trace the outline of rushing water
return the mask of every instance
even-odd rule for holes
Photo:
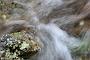
[[[43,47],[39,53],[40,54],[38,54],[31,59],[32,60],[72,60],[72,58],[70,52],[70,51],[67,46],[72,47],[77,46],[76,42],[77,43],[76,41],[78,41],[76,38],[72,37],[71,37],[64,31],[59,28],[58,27],[57,25],[50,23],[46,25],[44,24],[39,25],[38,27],[40,31],[39,34],[40,39],[41,37],[41,42],[43,43]]]
[[[80,42],[77,38],[70,36],[64,31],[57,26],[57,25],[53,23],[49,23],[47,24],[41,23],[41,20],[40,19],[48,15],[50,14],[48,13],[51,13],[54,8],[55,10],[55,8],[60,6],[61,7],[63,3],[63,0],[41,0],[35,1],[37,2],[28,3],[24,2],[26,0],[23,0],[23,2],[20,2],[21,0],[20,1],[18,0],[16,1],[14,1],[14,2],[19,4],[23,6],[24,6],[24,15],[25,15],[27,19],[25,19],[26,22],[27,20],[29,24],[35,26],[38,31],[38,32],[37,34],[40,39],[40,44],[42,44],[42,46],[40,52],[37,52],[39,53],[35,55],[31,57],[30,56],[30,60],[73,60],[71,53],[71,50],[70,49],[76,46],[78,46],[78,45]],[[16,13],[14,10],[14,13],[18,16],[22,16],[22,14],[19,14],[16,9]],[[14,19],[19,20],[19,18],[17,17]],[[21,23],[21,25],[24,25],[24,24],[25,23]],[[14,23],[16,22],[13,23],[18,24],[18,22]],[[12,19],[13,21],[13,17],[12,15]],[[33,3],[37,3],[36,4],[35,6],[35,4]],[[13,13],[14,17],[15,17],[15,16]],[[27,26],[27,23],[26,25],[24,26]],[[38,4],[39,4],[41,5],[37,5]],[[38,3],[39,2],[41,3]],[[67,17],[66,18],[67,20]],[[65,21],[65,18],[64,19]],[[12,26],[12,23],[11,24]]]

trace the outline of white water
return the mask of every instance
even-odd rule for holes
[[[26,15],[29,20],[27,21],[31,22],[29,23],[35,25],[39,32],[38,31],[38,35],[40,39],[40,43],[44,44],[43,45],[43,46],[40,52],[34,56],[31,57],[30,60],[73,60],[70,52],[69,48],[72,48],[78,45],[79,43],[78,39],[74,38],[75,37],[70,36],[64,31],[58,27],[58,26],[53,23],[44,24],[40,22],[39,18],[41,18],[48,15],[51,11],[52,13],[52,10],[59,6],[60,6],[64,3],[63,2],[62,0],[43,0],[45,1],[41,0],[37,0],[40,1],[41,1],[41,5],[35,6],[38,8],[35,8],[35,12],[32,6],[33,5],[31,2],[31,6],[29,3],[25,4],[27,3],[23,3],[16,1],[18,2],[14,1],[17,3],[23,5],[26,11],[25,12]]]
[[[50,23],[46,25],[44,24],[39,25],[38,27],[40,31],[39,34],[40,39],[41,37],[41,42],[42,42],[44,46],[41,51],[40,53],[35,56],[33,57],[35,58],[30,59],[32,60],[32,59],[35,60],[72,60],[71,54],[70,53],[70,49],[69,51],[68,47],[72,48],[70,47],[74,47],[78,45],[76,44],[78,40],[78,44],[79,43],[78,39],[74,38],[75,37],[70,37],[67,33],[59,28],[58,27],[57,25]]]

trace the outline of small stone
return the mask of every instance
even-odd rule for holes
[[[84,25],[84,21],[80,21],[79,25],[82,26]]]
[[[2,17],[4,20],[8,17],[6,15],[2,15]]]

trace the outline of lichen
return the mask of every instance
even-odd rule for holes
[[[3,48],[2,46],[3,49],[1,51],[3,50],[3,53],[1,55],[1,60],[22,60],[30,58],[30,56],[31,56],[37,53],[40,49],[40,47],[38,43],[35,39],[35,37],[34,39],[31,35],[30,37],[30,33],[29,35],[26,31],[21,31],[23,32],[19,32],[2,35],[4,36],[1,38],[1,42],[3,43]]]

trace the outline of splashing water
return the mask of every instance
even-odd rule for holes
[[[77,39],[73,37],[69,37],[69,35],[64,31],[59,28],[58,27],[57,25],[50,23],[46,25],[42,24],[38,26],[39,30],[40,30],[39,35],[39,36],[41,39],[41,41],[43,44],[44,45],[40,53],[38,53],[40,54],[36,56],[32,59],[39,60],[72,60],[71,54],[70,53],[70,49],[69,51],[67,46],[71,47],[70,48],[78,45],[74,43],[77,43],[78,40],[78,44],[79,43],[78,39]]]
[[[34,6],[32,6],[32,2],[30,6],[30,3],[26,4],[27,3],[22,3],[18,1],[14,1],[14,2],[24,6],[24,9],[27,10],[23,13],[25,13],[27,18],[28,18],[29,24],[35,25],[35,26],[38,30],[37,35],[38,33],[38,37],[40,38],[40,44],[42,44],[41,51],[37,54],[31,57],[30,56],[30,60],[73,60],[70,52],[72,51],[68,50],[79,45],[80,42],[79,39],[78,39],[74,37],[69,36],[66,32],[60,29],[59,26],[55,25],[54,23],[50,23],[46,24],[41,23],[39,19],[48,15],[49,15],[50,12],[57,7],[61,6],[63,3],[63,1],[61,0],[44,0],[46,1],[40,0],[41,1],[41,5],[37,5],[36,3],[37,7],[36,5],[37,8],[34,8],[33,10],[33,7],[36,7]],[[18,20],[20,19],[15,18]],[[63,18],[66,20],[68,19]],[[71,20],[69,17],[68,20],[69,18],[71,22]],[[35,12],[34,10],[34,9],[35,9]]]

